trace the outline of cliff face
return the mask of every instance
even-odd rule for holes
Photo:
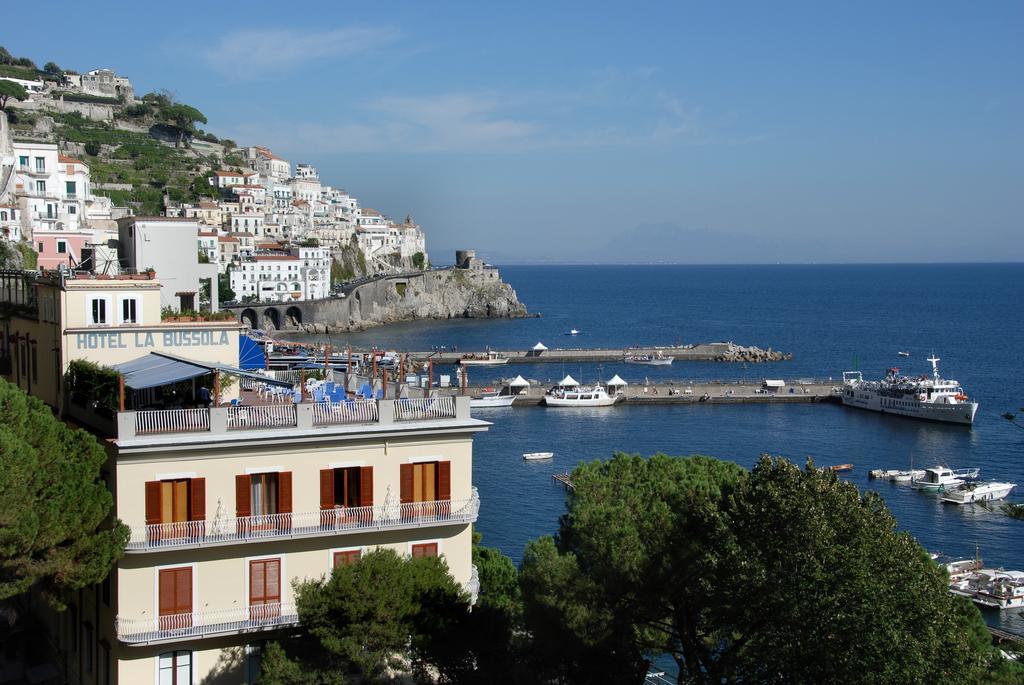
[[[350,292],[346,298],[339,298],[318,304],[314,322],[305,322],[299,327],[313,333],[354,330],[403,321],[422,319],[482,318],[515,318],[527,316],[527,309],[519,300],[513,288],[502,281],[497,269],[468,270],[458,269],[425,272],[420,275],[383,279],[362,285]]]

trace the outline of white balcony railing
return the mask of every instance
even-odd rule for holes
[[[177,548],[240,543],[276,539],[325,536],[372,531],[470,523],[477,521],[480,503],[477,489],[473,488],[470,499],[388,504],[247,517],[224,517],[207,520],[133,526],[126,549],[130,552],[139,551],[143,552]]]
[[[296,410],[292,404],[279,404],[277,405],[257,405],[232,407],[228,408],[227,424],[228,430],[263,428],[292,427],[296,425]]]
[[[171,410],[154,410],[140,411],[136,413],[136,434],[144,434],[210,431],[210,414],[208,409],[173,409]]]
[[[395,419],[400,421],[405,420],[426,420],[440,418],[454,418],[456,415],[455,398],[450,396],[418,399],[406,398],[395,400]]]
[[[318,402],[313,404],[313,425],[321,425],[355,423],[373,423],[378,421],[378,410],[376,400],[349,400],[335,403],[331,402]]]
[[[272,603],[220,610],[195,611],[181,614],[133,618],[116,616],[116,628],[118,639],[124,643],[135,644],[201,638],[200,637],[264,630],[297,624],[299,618],[293,603]]]

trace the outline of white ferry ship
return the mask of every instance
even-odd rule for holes
[[[884,413],[890,413],[920,419],[972,425],[979,404],[971,401],[956,380],[941,379],[938,369],[939,359],[933,355],[928,361],[932,363],[932,376],[909,377],[901,375],[898,368],[890,368],[882,381],[864,381],[860,372],[844,372],[841,398],[844,405]]]

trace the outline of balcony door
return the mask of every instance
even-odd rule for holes
[[[205,516],[205,478],[183,478],[146,482],[145,487],[147,538],[148,542],[184,538],[195,538],[204,536]]]
[[[192,591],[192,567],[179,567],[181,568],[160,569],[158,573],[159,595],[159,629],[163,631],[178,630],[192,627],[193,596]]]
[[[249,612],[251,621],[262,621],[280,616],[281,586],[280,572],[281,563],[280,558],[270,559],[250,560],[249,565]]]
[[[400,465],[400,495],[402,518],[446,516],[450,514],[450,504],[451,474],[449,461],[434,461]]]
[[[236,514],[238,518],[238,530],[240,534],[257,534],[270,531],[287,530],[291,528],[292,499],[292,472],[268,472],[264,473],[240,475],[236,476]]]
[[[320,495],[321,521],[323,526],[348,525],[367,525],[373,522],[372,509],[367,509],[373,506],[373,467],[343,467],[345,468],[323,469],[320,473]]]

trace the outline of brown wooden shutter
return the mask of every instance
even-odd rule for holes
[[[437,498],[442,501],[451,499],[451,463],[447,461],[438,462],[438,493]]]
[[[322,469],[320,472],[320,506],[321,510],[332,509],[334,505],[334,469]]]
[[[266,603],[280,602],[281,598],[280,583],[280,560],[276,559],[266,561],[265,578],[266,582],[265,599]]]
[[[278,513],[292,513],[293,509],[292,500],[292,472],[278,472]]]
[[[180,614],[192,612],[192,569],[188,567],[176,569],[175,589],[177,610],[176,613]]]
[[[251,561],[250,566],[249,598],[250,604],[263,603],[265,595],[265,564],[261,561]]]
[[[175,614],[177,608],[175,587],[176,585],[176,569],[163,569],[159,571],[159,615],[163,616]]]
[[[247,475],[236,475],[236,517],[247,517],[251,515],[250,491],[250,477]]]
[[[373,505],[373,468],[368,466],[360,468],[360,506],[364,507]]]
[[[150,481],[145,483],[145,516],[147,525],[157,524],[161,523],[161,485],[160,481]]]
[[[413,491],[414,475],[414,464],[400,464],[400,503],[412,503],[414,495]]]
[[[205,478],[193,478],[190,482],[190,520],[197,521],[204,521],[206,517],[205,510]]]

